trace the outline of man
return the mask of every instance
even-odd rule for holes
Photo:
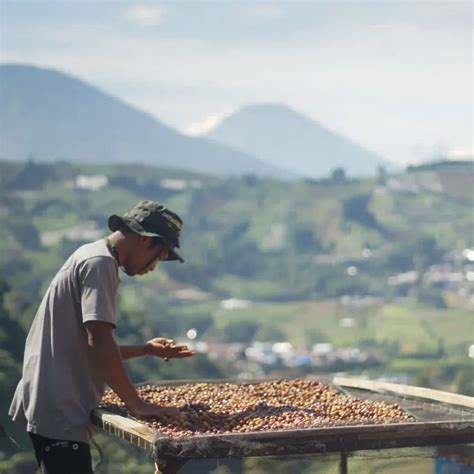
[[[118,274],[119,267],[129,276],[143,275],[153,270],[160,261],[183,260],[177,252],[182,222],[179,216],[154,201],[141,201],[125,216],[112,215],[107,222],[112,233],[105,239],[81,246],[69,258],[53,279],[37,311],[26,341],[22,377],[15,392],[9,413],[15,421],[23,423],[33,443],[37,460],[42,473],[55,474],[92,473],[89,443],[90,412],[99,404],[106,384],[113,389],[136,417],[167,417],[177,415],[177,408],[156,406],[141,400],[127,374],[123,360],[148,355],[169,359],[193,356],[194,352],[167,339],[155,338],[140,346],[118,346],[113,335],[117,319],[116,294],[120,282]]]

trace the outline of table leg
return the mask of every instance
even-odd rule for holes
[[[155,462],[155,474],[174,474],[178,473],[179,469],[188,461],[186,460],[180,460],[160,459]]]
[[[346,453],[342,453],[341,451],[340,455],[339,470],[339,474],[347,474],[348,472],[348,468],[347,461],[348,457]]]

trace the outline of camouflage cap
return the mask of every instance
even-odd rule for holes
[[[175,248],[180,246],[179,241],[179,237],[182,226],[182,221],[180,217],[159,203],[149,200],[142,200],[129,212],[121,216],[115,215],[111,215],[108,220],[108,225],[111,231],[115,231],[119,230],[125,226],[137,234],[149,237],[160,237],[169,249],[169,254],[167,260],[180,260],[180,262],[184,262],[183,258],[176,252]]]

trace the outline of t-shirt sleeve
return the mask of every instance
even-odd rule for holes
[[[80,271],[82,319],[84,323],[88,321],[98,321],[109,322],[115,326],[117,318],[117,307],[116,296],[119,283],[118,272],[116,263],[112,259],[105,257],[95,257],[85,261]]]

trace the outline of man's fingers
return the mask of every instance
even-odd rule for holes
[[[172,358],[181,358],[194,356],[196,353],[192,350],[188,348],[188,346],[183,344],[179,345],[174,344],[174,341],[170,339],[166,339],[167,342],[171,341],[173,344],[162,344],[161,346],[162,352],[161,350],[160,356],[166,361]]]
[[[188,346],[184,345],[175,345],[175,346],[171,348],[174,350],[180,351],[184,350],[188,350]]]
[[[194,356],[196,353],[194,351],[190,350],[185,350],[177,353],[175,357],[180,358]]]
[[[181,358],[190,357],[195,355],[197,354],[193,351],[188,349],[184,350],[182,350],[173,352],[173,353],[168,355],[166,358]]]
[[[181,416],[180,410],[178,408],[172,407],[165,407],[167,408],[163,408],[162,416],[169,418],[176,418]]]

